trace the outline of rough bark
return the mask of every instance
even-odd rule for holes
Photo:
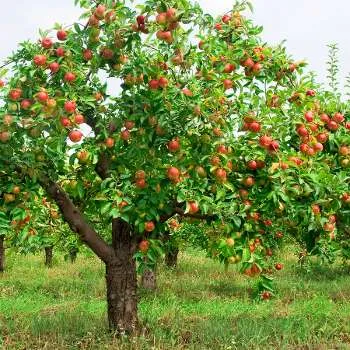
[[[106,264],[107,301],[108,307],[108,318],[110,330],[120,333],[133,333],[136,329],[138,324],[137,313],[137,283],[136,266],[134,257],[137,247],[136,241],[129,224],[120,219],[114,219],[112,226],[112,244],[115,254],[115,258],[110,262]]]
[[[174,268],[177,266],[178,255],[179,251],[178,247],[173,247],[173,248],[167,251],[165,255],[165,263],[167,267]]]
[[[156,290],[157,286],[156,272],[157,271],[148,269],[144,271],[141,278],[141,286],[146,289],[151,290]]]
[[[47,247],[45,247],[45,266],[51,268],[53,263],[53,247],[51,246]]]
[[[3,272],[5,268],[5,253],[4,240],[5,236],[4,235],[0,235],[0,272]]]

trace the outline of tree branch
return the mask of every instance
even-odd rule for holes
[[[100,259],[106,263],[110,262],[115,256],[113,249],[108,245],[88,223],[84,217],[65,192],[59,185],[47,177],[43,176],[38,180],[48,194],[56,203],[60,209],[65,220],[69,225],[72,230],[78,234],[80,238]]]

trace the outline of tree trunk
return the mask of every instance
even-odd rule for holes
[[[46,266],[50,268],[52,267],[53,253],[53,247],[51,246],[47,247],[45,247],[45,266]]]
[[[5,236],[4,235],[0,235],[0,272],[3,272],[5,267],[5,255],[4,240]]]
[[[71,251],[70,249],[69,256],[71,263],[74,263],[76,261],[77,257],[78,250],[76,249],[72,249]]]
[[[141,278],[141,286],[146,289],[151,290],[156,290],[157,286],[156,276],[156,272],[157,271],[148,269],[144,271]]]
[[[172,249],[166,252],[165,257],[165,263],[167,267],[173,268],[177,266],[178,255],[179,251],[178,247],[173,247]]]
[[[115,252],[115,258],[111,261],[106,263],[107,302],[108,306],[108,318],[110,330],[120,333],[131,333],[135,331],[138,325],[137,312],[137,283],[136,266],[134,257],[137,247],[136,240],[132,232],[129,224],[120,219],[114,219],[112,226],[112,246]]]

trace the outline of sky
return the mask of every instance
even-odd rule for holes
[[[350,11],[350,0],[344,0],[263,0],[251,0],[254,7],[254,13],[249,15],[254,19],[255,23],[264,26],[263,39],[270,44],[277,44],[285,39],[288,51],[296,60],[307,59],[310,69],[316,72],[319,77],[319,81],[324,82],[326,78],[327,43],[338,43],[339,47],[340,67],[340,77],[343,82],[345,77],[350,71],[350,58],[349,31],[347,24]],[[81,10],[74,6],[74,0],[18,0],[10,3],[10,9],[3,13],[0,23],[0,30],[2,37],[0,48],[0,61],[2,61],[15,49],[18,42],[28,39],[38,39],[38,29],[51,28],[54,23],[70,24],[77,20]],[[214,15],[219,15],[231,9],[234,0],[197,0],[206,11]]]

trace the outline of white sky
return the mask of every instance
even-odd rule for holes
[[[322,81],[324,81],[326,73],[325,63],[327,58],[327,43],[338,42],[340,50],[341,75],[343,79],[350,70],[350,55],[349,30],[347,26],[350,10],[350,0],[252,0],[255,10],[252,16],[256,23],[264,26],[263,38],[269,43],[274,44],[286,39],[289,53],[296,59],[307,59],[312,70],[316,71]],[[70,24],[78,18],[81,10],[74,7],[74,0],[18,0],[8,3],[11,9],[4,12],[0,24],[0,30],[2,37],[0,48],[0,62],[16,48],[17,43],[29,38],[38,38],[38,28],[44,29],[49,28],[56,22]],[[231,9],[234,0],[198,0],[204,9],[213,14],[220,14]]]

